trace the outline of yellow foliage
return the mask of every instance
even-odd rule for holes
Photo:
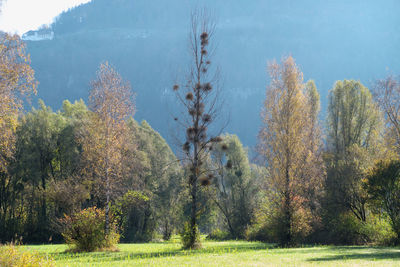
[[[0,121],[0,171],[6,171],[6,163],[11,156],[14,148],[14,134],[17,124],[17,120],[19,112],[22,107],[22,102],[21,95],[29,96],[31,92],[36,93],[36,89],[37,83],[34,78],[34,70],[29,66],[30,61],[29,56],[25,52],[25,46],[24,44],[17,35],[11,35],[5,34],[0,36]]]
[[[309,232],[312,219],[310,206],[313,206],[321,190],[324,168],[320,152],[321,142],[321,135],[317,119],[319,110],[319,95],[313,82],[303,83],[303,75],[291,56],[283,59],[281,64],[274,62],[269,65],[269,72],[271,81],[267,89],[267,96],[264,104],[263,121],[264,125],[259,135],[260,145],[260,152],[267,161],[267,166],[270,176],[268,181],[280,200],[280,207],[283,218],[284,230],[286,234],[284,242],[292,242],[298,236],[304,236]]]
[[[42,267],[46,267],[55,266],[54,260],[40,255],[36,252],[24,251],[18,247],[11,244],[11,245],[0,246],[0,266],[5,267],[35,267],[39,266]]]

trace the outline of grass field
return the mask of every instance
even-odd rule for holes
[[[400,248],[371,247],[363,246],[321,246],[285,249],[275,248],[271,245],[256,242],[234,241],[218,242],[204,241],[202,250],[188,251],[181,250],[180,242],[176,239],[170,242],[142,244],[119,244],[120,252],[69,253],[65,252],[67,245],[50,245],[24,246],[23,249],[34,250],[52,257],[56,262],[57,266],[179,266],[400,266]]]

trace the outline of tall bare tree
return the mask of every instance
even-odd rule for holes
[[[214,143],[220,141],[219,134],[211,135],[209,128],[216,120],[220,106],[218,99],[218,79],[218,70],[211,68],[211,57],[214,51],[210,46],[210,43],[214,34],[215,26],[207,11],[194,11],[191,16],[190,47],[192,62],[190,66],[186,82],[181,88],[178,84],[174,85],[173,89],[176,93],[177,98],[184,110],[179,118],[174,119],[185,131],[185,141],[182,145],[183,153],[183,162],[189,169],[188,185],[191,203],[190,228],[188,235],[188,242],[183,246],[186,248],[197,248],[201,245],[198,236],[198,230],[197,220],[200,208],[198,199],[199,185],[206,185],[210,184],[212,177],[212,171],[206,167],[205,163]]]
[[[126,119],[133,116],[135,109],[133,101],[134,96],[129,83],[124,81],[118,72],[107,62],[101,64],[97,73],[97,77],[91,84],[91,90],[89,98],[89,107],[93,114],[90,124],[91,126],[84,144],[84,152],[86,157],[89,161],[87,172],[101,179],[104,184],[105,196],[105,233],[109,234],[110,214],[110,205],[113,185],[122,175],[121,160],[123,156],[126,128]]]
[[[274,62],[269,65],[269,70],[271,81],[267,89],[267,95],[264,106],[263,119],[263,127],[259,134],[260,153],[265,157],[271,181],[269,183],[277,194],[275,198],[278,216],[281,223],[278,237],[282,245],[291,245],[310,230],[311,213],[310,213],[308,189],[315,186],[316,175],[315,170],[318,157],[315,153],[319,142],[318,135],[314,135],[312,131],[317,127],[318,98],[314,89],[306,94],[303,82],[303,75],[291,56],[283,59],[281,64]]]

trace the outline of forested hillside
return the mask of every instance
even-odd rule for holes
[[[327,95],[336,80],[345,78],[359,80],[368,86],[375,80],[389,74],[399,72],[400,19],[398,15],[399,5],[398,1],[387,1],[385,5],[375,1],[311,1],[243,0],[227,1],[141,0],[95,0],[90,3],[80,6],[61,15],[51,27],[55,34],[52,40],[28,41],[27,45],[39,85],[38,97],[57,110],[64,99],[86,99],[90,80],[100,62],[108,59],[131,84],[137,94],[137,118],[146,120],[171,143],[169,122],[175,107],[168,103],[171,97],[170,86],[183,71],[180,66],[188,60],[188,26],[191,8],[205,6],[214,12],[217,21],[216,41],[218,49],[213,62],[221,67],[223,92],[226,97],[225,113],[230,115],[227,131],[237,133],[245,145],[254,146],[260,125],[258,120],[265,93],[265,85],[268,79],[266,73],[267,61],[289,55],[294,56],[304,72],[305,80],[313,78],[321,93],[323,115],[327,107]]]

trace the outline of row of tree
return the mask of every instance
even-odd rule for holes
[[[271,81],[268,87],[263,116],[264,125],[259,136],[259,152],[264,157],[268,171],[268,213],[270,222],[266,224],[269,236],[284,245],[289,245],[310,240],[314,242],[357,243],[377,241],[399,240],[399,209],[398,202],[400,177],[399,158],[400,87],[399,82],[390,77],[375,84],[375,97],[360,81],[349,80],[337,81],[329,94],[329,105],[324,140],[319,120],[319,94],[313,81],[304,84],[302,74],[292,57],[287,57],[279,64],[273,62],[269,67]],[[393,232],[388,231],[389,223]]]
[[[40,100],[38,108],[26,113],[22,112],[22,93],[35,93],[36,83],[33,78],[33,71],[29,66],[29,57],[25,56],[24,45],[17,36],[3,35],[3,51],[2,68],[2,107],[2,162],[0,190],[0,238],[3,242],[21,236],[25,242],[61,241],[62,219],[88,207],[97,207],[105,210],[105,232],[110,231],[110,225],[116,223],[124,241],[149,241],[159,233],[166,240],[193,214],[193,206],[189,199],[193,191],[184,178],[194,174],[193,165],[178,159],[163,138],[144,121],[140,125],[133,119],[134,111],[133,93],[130,87],[108,63],[101,64],[96,79],[92,82],[88,107],[82,100],[71,103],[66,100],[59,111],[54,112]],[[209,139],[210,146],[199,156],[198,164],[217,171],[220,187],[196,188],[195,218],[200,222],[202,231],[209,232],[217,225],[223,228],[227,220],[230,234],[234,238],[244,237],[244,231],[253,217],[255,201],[253,195],[263,175],[260,168],[249,163],[247,152],[235,135],[227,135],[222,138],[218,135]],[[194,131],[213,121],[210,115],[200,114],[201,105],[195,105],[199,109],[191,116],[198,116],[203,125],[198,124]],[[211,176],[197,176],[193,185],[209,185]],[[13,58],[14,48],[21,53]],[[207,37],[203,35],[202,40],[204,49]]]
[[[400,82],[390,77],[375,84],[374,95],[358,81],[348,80],[336,82],[329,95],[329,104],[325,128],[319,122],[320,103],[318,89],[313,81],[304,82],[302,73],[292,57],[284,58],[280,64],[273,62],[269,65],[270,81],[262,114],[263,124],[259,137],[257,165],[250,163],[247,151],[235,135],[223,134],[218,119],[223,114],[221,96],[218,86],[218,70],[211,61],[214,50],[211,45],[215,27],[207,15],[200,12],[192,15],[190,46],[193,60],[185,80],[172,87],[182,108],[174,119],[178,126],[176,140],[182,140],[175,155],[162,137],[145,122],[138,124],[134,119],[134,94],[129,86],[108,62],[101,64],[91,87],[88,106],[81,100],[71,103],[65,100],[60,111],[54,112],[41,101],[38,108],[26,113],[22,113],[23,97],[36,92],[36,84],[24,45],[18,37],[5,34],[1,36],[0,51],[0,241],[6,241],[21,236],[27,242],[61,241],[62,219],[88,207],[104,208],[106,236],[110,231],[110,227],[116,224],[124,242],[147,241],[159,236],[166,240],[175,232],[181,232],[185,248],[199,248],[199,232],[208,233],[211,239],[244,238],[276,242],[286,246],[307,242],[338,243],[398,242],[400,238],[400,180],[399,158],[400,152]]]

